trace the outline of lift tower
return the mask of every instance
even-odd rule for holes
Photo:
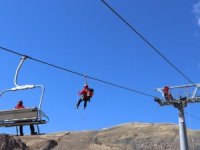
[[[185,121],[184,113],[184,109],[187,105],[189,103],[193,103],[200,102],[200,93],[198,93],[200,88],[200,84],[188,84],[190,85],[185,85],[169,87],[165,86],[164,88],[158,88],[155,90],[159,92],[162,94],[162,98],[154,98],[155,102],[159,103],[160,106],[172,106],[178,109],[179,123],[179,127],[180,145],[180,149],[183,150],[189,150],[189,146],[188,143],[186,126]]]

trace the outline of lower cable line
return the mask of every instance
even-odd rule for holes
[[[20,56],[24,56],[30,59],[39,63],[44,64],[57,69],[67,72],[69,72],[76,75],[80,76],[85,77],[85,74],[80,73],[66,68],[58,66],[59,65],[52,64],[45,61],[34,58],[30,56],[26,55],[20,53],[0,46],[0,49],[13,54]],[[154,96],[150,94],[130,88],[114,83],[99,79],[94,77],[88,76],[86,77],[89,79],[94,80],[105,84],[119,88],[132,92],[146,96],[154,98],[156,96]]]

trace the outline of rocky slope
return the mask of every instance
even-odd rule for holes
[[[43,135],[27,136],[18,136],[0,135],[0,149],[3,150],[20,150],[18,149],[27,150],[179,150],[179,133],[178,126],[173,124],[151,124],[133,123],[125,124],[97,131],[68,132],[63,132]],[[200,131],[196,131],[188,130],[188,137],[190,149],[195,150],[200,150]]]

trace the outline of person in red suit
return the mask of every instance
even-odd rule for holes
[[[164,96],[166,100],[172,100],[173,98],[173,97],[170,92],[170,90],[168,86],[165,86],[163,89]]]
[[[23,102],[21,99],[15,107],[15,109],[21,109],[25,108],[23,104]],[[30,127],[31,135],[33,135],[37,134],[35,131],[34,127],[31,123]],[[24,135],[23,130],[23,126],[19,126],[20,130],[20,135],[23,136]]]
[[[86,108],[88,100],[90,103],[90,99],[93,95],[93,89],[90,89],[88,86],[88,84],[85,84],[83,89],[80,93],[79,91],[79,95],[81,95],[81,97],[78,101],[76,105],[77,110],[79,106],[82,101],[84,101],[84,110]]]

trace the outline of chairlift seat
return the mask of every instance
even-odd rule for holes
[[[0,126],[8,127],[24,125],[37,124],[46,124],[46,120],[42,120],[42,118],[40,118],[38,114],[39,114],[39,110],[36,108],[24,108],[22,109],[18,109],[6,110],[0,111]]]

